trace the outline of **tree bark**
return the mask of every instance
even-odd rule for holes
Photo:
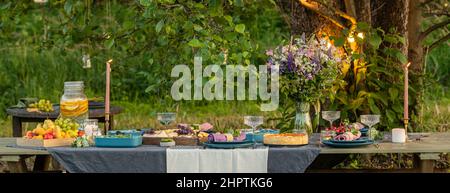
[[[306,35],[316,34],[320,32],[329,35],[338,35],[336,34],[342,30],[327,19],[323,17],[303,6],[302,6],[298,0],[277,0],[276,2],[281,11],[286,14],[285,21],[291,25],[291,31],[293,35],[299,35],[303,33]],[[339,0],[332,0],[330,1],[335,8],[340,9],[343,7],[343,3],[339,3]],[[334,19],[341,21],[339,17]]]
[[[408,34],[407,29],[409,10],[409,4],[410,0],[373,0],[372,5],[373,12],[372,17],[373,26],[377,26],[381,27],[384,31],[388,32],[393,29],[407,40]],[[408,41],[405,41],[405,44],[398,44],[397,46],[402,52],[406,57],[408,54]]]
[[[408,43],[409,41],[408,50],[408,60],[412,63],[410,68],[413,72],[418,73],[423,73],[424,52],[422,43],[421,38],[421,24],[423,19],[422,14],[422,9],[420,6],[423,0],[410,0],[410,11],[408,21]]]
[[[356,17],[358,22],[364,22],[370,25],[372,24],[371,19],[371,1],[369,0],[357,0],[353,2],[355,3],[355,5]]]

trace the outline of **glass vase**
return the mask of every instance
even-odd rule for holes
[[[300,102],[296,104],[296,111],[294,127],[294,132],[296,133],[300,133],[311,134],[312,132],[312,126],[310,114],[310,103],[302,102]]]

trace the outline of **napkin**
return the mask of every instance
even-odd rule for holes
[[[267,173],[268,153],[268,147],[263,148],[253,149],[190,149],[168,148],[166,151],[166,165],[168,173]]]

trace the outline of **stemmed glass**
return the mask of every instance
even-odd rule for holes
[[[255,136],[255,130],[259,125],[263,124],[263,117],[261,116],[244,116],[244,124],[250,126],[252,128],[253,138],[252,140],[255,145],[256,145]]]
[[[166,113],[157,113],[157,120],[166,127],[167,130],[167,125],[168,125],[173,121],[176,119],[176,113],[168,112],[164,112]]]
[[[361,122],[369,127],[368,134],[369,139],[372,140],[372,134],[371,129],[372,131],[372,126],[378,123],[379,123],[380,119],[380,115],[377,115],[369,114],[367,115],[362,115],[360,116]]]
[[[332,127],[333,121],[334,121],[340,118],[340,111],[322,111],[322,118],[330,122],[330,128]]]

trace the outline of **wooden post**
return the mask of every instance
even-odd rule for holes
[[[51,161],[51,156],[47,155],[36,155],[35,162],[33,167],[33,171],[36,172],[48,171]]]
[[[436,160],[437,160],[440,158],[438,153],[423,153],[418,157],[420,157],[420,161],[419,166],[421,172],[424,173],[434,173],[435,161]]]
[[[1,161],[5,161],[7,164],[9,171],[13,173],[24,173],[28,172],[28,169],[24,159],[27,157],[17,156],[1,156],[0,159]]]
[[[13,116],[12,118],[13,126],[12,124],[13,128],[13,137],[22,137],[22,123],[19,117]]]

